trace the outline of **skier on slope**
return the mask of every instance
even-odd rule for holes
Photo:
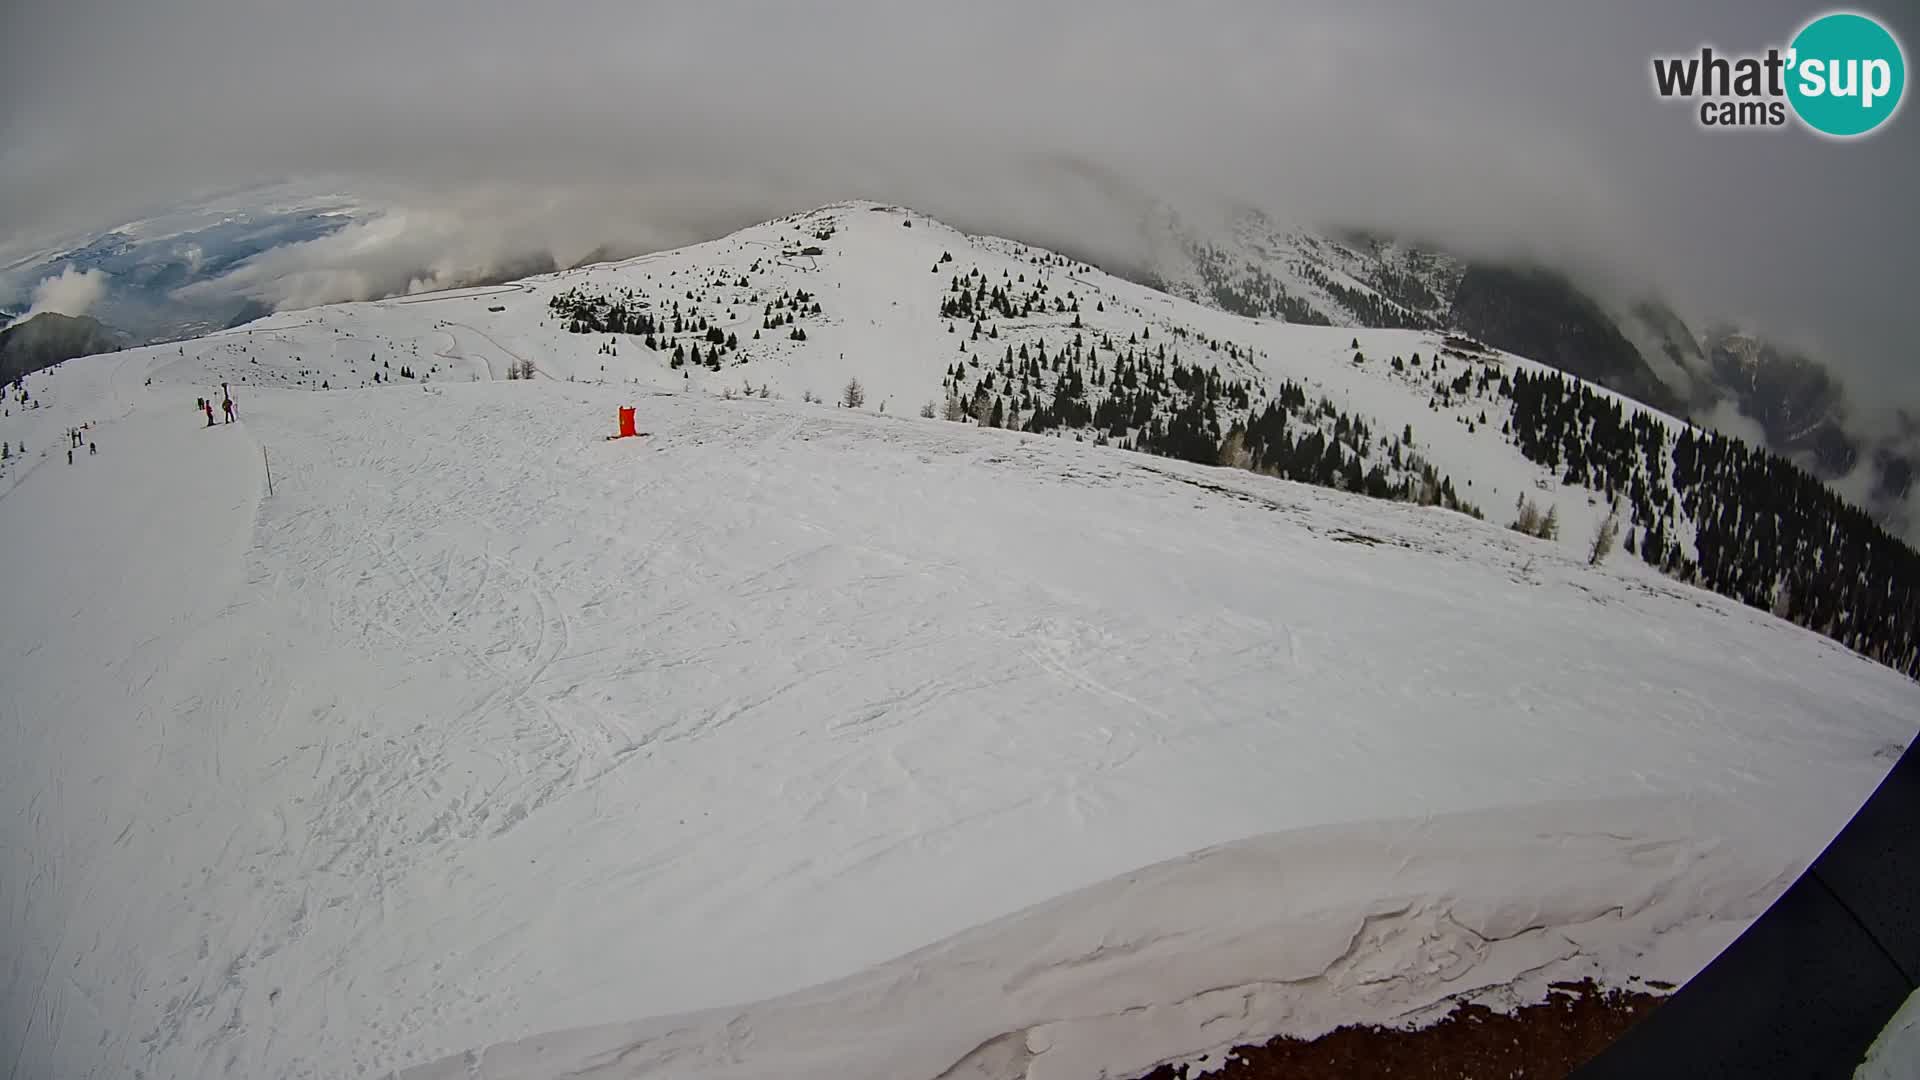
[[[203,402],[203,408],[206,418],[206,426],[210,428],[214,425],[213,409],[210,400]]]

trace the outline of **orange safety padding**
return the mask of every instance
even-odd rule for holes
[[[631,407],[621,407],[618,411],[619,437],[634,437],[636,433],[635,409]]]

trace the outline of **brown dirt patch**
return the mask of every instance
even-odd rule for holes
[[[1604,990],[1590,981],[1555,986],[1545,1002],[1523,1007],[1509,1016],[1480,1005],[1463,1003],[1439,1023],[1414,1031],[1373,1027],[1343,1027],[1312,1041],[1281,1037],[1262,1045],[1236,1048],[1225,1067],[1203,1075],[1210,1080],[1480,1080],[1493,1079],[1560,1080],[1594,1057],[1663,1000],[1649,993]],[[1140,1080],[1188,1080],[1186,1067],[1163,1066]]]

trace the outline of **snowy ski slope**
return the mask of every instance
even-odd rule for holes
[[[174,363],[155,369],[155,383],[191,383],[200,391],[224,378],[251,386],[343,389],[373,386],[374,374],[406,384],[504,379],[516,361],[532,361],[539,377],[716,394],[754,392],[794,401],[808,394],[832,403],[852,376],[866,384],[868,409],[912,416],[924,404],[939,405],[948,366],[995,360],[1006,347],[1043,346],[1055,357],[1077,337],[1125,349],[1137,335],[1143,356],[1163,346],[1185,362],[1212,365],[1262,391],[1286,379],[1371,422],[1379,434],[1414,430],[1413,445],[1494,521],[1505,523],[1520,495],[1560,510],[1566,550],[1583,550],[1605,510],[1594,495],[1525,460],[1497,431],[1505,403],[1477,396],[1434,407],[1431,360],[1444,349],[1440,333],[1299,326],[1234,316],[1134,284],[1037,248],[997,238],[970,237],[908,209],[847,202],[767,223],[710,243],[501,285],[288,312],[174,347]],[[657,353],[635,336],[571,334],[547,301],[575,287],[606,298],[628,291],[664,318],[674,304],[689,315],[689,329],[674,342],[698,343],[690,318],[697,313],[740,342],[716,372],[701,366],[670,367],[664,334]],[[971,271],[1020,291],[1045,285],[1049,299],[1077,298],[1081,311],[988,320],[998,337],[969,342],[968,321],[943,318],[939,309],[951,277]],[[761,330],[766,306],[803,291],[821,304],[824,313],[797,321],[808,340],[789,341],[789,327]],[[1493,352],[1464,366],[1503,372],[1548,370],[1523,358]],[[1392,372],[1388,359],[1418,355],[1430,365],[1417,374]],[[1682,546],[1690,555],[1690,524],[1678,514]],[[1357,350],[1371,359],[1357,368],[1350,360]],[[1485,412],[1494,423],[1467,430]],[[1686,425],[1663,416],[1675,434]],[[1463,369],[1456,356],[1446,378]],[[0,467],[0,491],[11,482]]]
[[[1176,327],[1248,346],[1249,373],[1305,381],[1391,426],[1415,422],[1424,449],[1495,516],[1520,492],[1560,491],[1490,432],[1432,412],[1419,389],[1349,360],[1354,332],[1265,325],[1220,314],[895,211],[854,205],[768,225],[708,245],[503,287],[288,313],[198,341],[79,360],[27,380],[38,409],[11,405],[0,438],[31,448],[0,480],[0,910],[5,910],[0,1076],[1048,1076],[1123,1075],[1273,1033],[1422,1015],[1469,991],[1524,998],[1558,977],[1683,980],[1759,912],[1865,798],[1915,731],[1920,687],[1817,636],[1623,560],[1584,566],[1585,498],[1560,494],[1571,540],[1556,547],[1467,517],[1075,442],[914,417],[960,353],[939,316],[944,250],[990,274],[1047,273],[1116,333]],[[746,275],[751,285],[700,303],[744,343],[720,372],[672,367],[632,339],[569,333],[550,317],[546,298],[580,283],[682,296]],[[804,343],[767,331],[753,297],[802,287],[820,297]],[[233,381],[242,422],[205,430],[192,405]],[[861,411],[804,402],[855,375],[870,388]],[[1360,331],[1368,355],[1431,347],[1431,336]],[[67,465],[60,431],[84,421],[102,452]],[[608,442],[617,406],[632,404],[647,438]],[[1007,339],[1071,330],[1008,321]],[[535,362],[533,382],[503,381],[517,360]]]

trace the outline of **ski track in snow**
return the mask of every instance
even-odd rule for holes
[[[1596,571],[1558,550],[1458,515],[1011,432],[783,402],[673,395],[549,380],[325,393],[246,389],[241,423],[207,430],[190,400],[238,361],[232,335],[66,365],[48,379],[34,445],[77,419],[99,419],[100,457],[70,467],[42,457],[0,490],[0,911],[5,911],[0,1076],[1083,1075],[1138,1067],[1240,1038],[1406,1015],[1464,990],[1573,973],[1685,975],[1754,916],[1870,792],[1911,734],[1920,694],[1911,683],[1816,636],[1627,562]],[[332,333],[329,314],[273,317],[255,333],[340,362],[397,346],[381,321],[406,315],[420,355],[497,376],[511,357],[553,357],[496,327],[450,320],[453,301],[355,305],[355,334]],[[616,405],[637,404],[645,439],[604,442]]]

